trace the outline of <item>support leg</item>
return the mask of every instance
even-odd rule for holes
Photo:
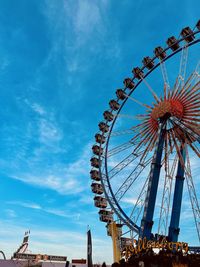
[[[146,197],[145,202],[143,218],[141,222],[140,237],[141,238],[147,237],[147,240],[151,239],[151,234],[153,223],[153,215],[155,207],[156,198],[159,179],[160,174],[161,164],[162,154],[164,141],[163,134],[165,130],[163,128],[165,124],[165,122],[161,122],[159,125],[158,138],[155,149],[154,156],[152,161],[150,174],[148,188]]]
[[[177,242],[178,240],[179,230],[180,232],[179,226],[180,216],[182,199],[184,179],[184,167],[179,160],[176,178],[174,194],[173,201],[172,211],[171,218],[168,235],[168,240],[172,242]],[[185,162],[186,150],[185,148],[181,148],[181,155],[183,159],[184,163]]]

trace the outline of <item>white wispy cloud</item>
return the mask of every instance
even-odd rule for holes
[[[7,204],[11,205],[15,205],[31,209],[39,210],[43,212],[47,213],[61,217],[68,218],[72,218],[76,220],[78,220],[80,216],[80,213],[72,213],[71,211],[63,210],[55,208],[51,208],[40,205],[36,203],[27,202],[19,201],[8,201]],[[7,209],[6,212],[9,212],[10,217],[12,217],[12,211],[14,215],[14,211],[9,209]]]
[[[71,178],[69,173],[66,173],[61,176],[54,174],[55,175],[50,175],[43,173],[44,174],[39,174],[36,176],[33,175],[28,173],[22,173],[18,175],[12,175],[11,178],[16,179],[29,184],[39,187],[47,188],[56,191],[61,194],[65,195],[76,194],[83,191],[85,186],[80,183],[76,178],[72,177]],[[78,177],[78,172],[77,175]]]
[[[122,200],[122,202],[130,204],[135,205],[137,201],[137,199],[133,198],[124,197]]]
[[[31,106],[33,110],[37,113],[41,115],[45,115],[46,113],[45,109],[39,104],[37,103],[33,103]]]
[[[27,141],[22,144],[16,154],[15,159],[11,163],[5,160],[1,160],[0,163],[2,171],[6,170],[7,175],[12,178],[25,182],[34,186],[50,189],[56,191],[60,194],[65,195],[81,193],[88,185],[83,181],[88,181],[89,166],[88,161],[89,161],[91,144],[87,144],[83,149],[79,156],[72,161],[70,159],[65,163],[60,162],[59,155],[57,159],[58,153],[64,153],[67,157],[67,152],[65,147],[63,148],[61,143],[63,136],[62,131],[57,123],[54,115],[51,111],[50,115],[45,108],[40,104],[36,103],[37,102],[32,103],[26,100],[26,102],[33,111],[39,115],[34,121],[30,123],[27,139]],[[40,146],[33,147],[31,155],[26,155],[27,143],[35,139],[36,137]],[[46,159],[51,160],[52,157],[53,162],[49,168],[44,168],[44,164],[46,164]],[[37,131],[38,135],[34,136]]]
[[[7,204],[16,205],[18,205],[26,208],[37,209],[42,209],[41,206],[35,203],[28,202],[16,201],[8,201]]]
[[[14,210],[10,209],[6,209],[5,211],[8,217],[13,218],[17,217],[16,212]]]
[[[102,18],[100,12],[99,5],[93,1],[94,2],[88,1],[79,1],[81,0],[77,1],[77,10],[74,17],[73,18],[73,22],[76,34],[79,36],[82,34],[86,36],[91,34],[93,31],[98,29],[98,27],[102,25]],[[80,37],[79,40],[80,42]]]
[[[74,213],[74,214],[70,212],[66,212],[66,210],[61,210],[54,208],[55,209],[51,208],[47,208],[49,209],[44,209],[45,212],[55,215],[66,218],[73,218],[79,220],[80,216],[80,213]]]
[[[109,30],[109,21],[105,16],[108,5],[107,1],[101,1],[79,0],[75,1],[71,0],[67,1],[51,1],[51,3],[47,0],[46,1],[45,7],[42,11],[45,15],[49,31],[49,34],[52,40],[52,47],[47,60],[46,61],[45,66],[54,58],[59,54],[60,48],[65,50],[63,56],[65,59],[66,65],[65,65],[68,75],[66,75],[66,81],[69,86],[73,85],[74,78],[72,74],[74,74],[78,71],[86,71],[90,65],[90,60],[82,54],[82,50],[91,53],[91,56],[97,54],[101,47],[108,46],[106,50],[104,50],[104,57],[119,57],[120,49],[117,31],[111,33]],[[105,42],[106,36],[108,36],[112,33],[112,38],[109,42],[109,44]],[[76,84],[76,91],[80,86]],[[62,31],[62,34],[57,35]],[[56,36],[56,39],[51,37]],[[93,43],[95,39],[97,42]],[[80,97],[81,90],[79,94]]]
[[[7,173],[10,177],[38,187],[48,188],[64,195],[75,194],[83,191],[87,185],[83,181],[84,179],[88,179],[89,167],[88,161],[90,152],[90,144],[85,147],[79,157],[72,161],[69,160],[66,164],[62,163],[54,156],[54,161],[50,168],[46,168],[42,167],[48,158],[48,161],[54,155],[58,155],[60,153],[67,153],[66,148],[62,148],[63,133],[57,122],[53,112],[48,112],[41,104],[25,99],[25,103],[38,115],[29,125],[28,140],[33,140],[33,135],[39,142],[39,146],[34,147],[30,156],[25,156],[25,153],[27,144],[25,143],[20,147],[20,151],[16,154],[15,165],[11,167],[10,163],[2,160],[1,163],[2,169],[6,169]],[[20,168],[23,159],[23,165],[27,167]],[[34,133],[38,133],[36,137]],[[21,150],[24,153],[20,153]]]
[[[62,133],[61,129],[60,129],[56,126],[55,122],[51,122],[51,121],[45,118],[42,118],[39,122],[39,127],[40,139],[39,137],[40,142],[48,145],[50,141],[51,142],[59,142],[62,138]]]
[[[40,104],[36,102],[32,102],[26,98],[24,101],[27,105],[30,108],[39,116],[36,120],[35,122],[31,122],[31,123],[34,127],[33,126],[34,131],[38,131],[39,136],[39,140],[41,144],[48,145],[53,142],[53,143],[61,141],[63,136],[61,128],[58,125],[56,121],[54,113],[52,111],[48,111]]]

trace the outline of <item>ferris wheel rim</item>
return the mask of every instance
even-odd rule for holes
[[[101,183],[104,189],[104,193],[112,209],[118,216],[123,222],[125,224],[132,230],[136,232],[138,232],[140,228],[140,227],[133,222],[123,210],[116,199],[112,189],[108,175],[107,164],[108,147],[112,131],[115,124],[116,120],[122,109],[128,99],[128,97],[126,97],[120,106],[119,110],[117,111],[113,120],[111,124],[110,123],[110,128],[107,138],[106,136],[105,155],[105,173],[107,184],[109,189],[110,195],[107,192],[105,188],[104,180],[101,171],[101,167],[99,168]],[[181,51],[184,47],[184,45],[183,44],[180,48],[175,51],[173,51],[165,58],[161,61],[160,61],[151,69],[144,75],[144,79],[145,78],[149,75],[157,68],[161,65],[161,63],[166,61],[173,56]],[[133,89],[129,92],[128,96],[130,96],[143,81],[141,78],[135,85]],[[189,47],[196,44],[200,42],[200,38],[197,39],[192,42],[186,44]],[[199,34],[200,30],[194,32],[194,35]],[[114,201],[115,206],[114,206],[112,201],[110,200],[111,196]],[[179,43],[185,39],[183,38],[177,41]],[[166,51],[170,49],[170,46],[163,50]],[[103,160],[100,154],[99,156],[99,160]],[[158,57],[153,57],[152,60],[156,59]],[[136,77],[135,76],[132,80],[132,81],[136,79]],[[145,65],[141,70],[145,69]],[[126,87],[124,90],[128,89]],[[118,211],[116,208],[117,205]],[[100,144],[101,148],[102,144]],[[105,122],[108,123],[108,121]]]

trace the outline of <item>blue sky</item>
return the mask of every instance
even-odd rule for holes
[[[111,241],[106,235],[105,225],[99,222],[97,211],[93,206],[93,197],[90,191],[90,182],[89,177],[91,149],[98,123],[102,118],[103,111],[107,108],[109,100],[114,96],[115,89],[121,87],[124,77],[131,75],[132,67],[139,64],[144,56],[151,55],[155,46],[162,45],[170,35],[178,36],[182,28],[189,25],[194,26],[199,18],[198,1],[176,1],[86,0],[22,0],[18,1],[8,0],[0,0],[0,71],[0,124],[0,178],[1,182],[0,193],[0,207],[1,211],[0,228],[0,249],[10,256],[19,244],[25,230],[31,229],[30,251],[66,255],[70,258],[86,257],[86,236],[87,224],[91,226],[93,237],[95,262],[112,261]]]

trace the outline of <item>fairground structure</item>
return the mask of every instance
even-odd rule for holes
[[[200,210],[197,196],[199,193],[197,185],[199,175],[198,170],[200,151],[199,145],[200,141],[200,64],[199,60],[200,50],[200,19],[193,29],[189,27],[183,28],[178,37],[172,36],[167,39],[165,47],[158,46],[154,50],[154,55],[143,57],[142,66],[132,68],[133,77],[124,78],[124,86],[116,90],[116,97],[109,101],[109,109],[102,114],[104,118],[99,124],[99,131],[95,136],[95,143],[92,148],[93,155],[90,161],[92,167],[90,174],[92,181],[91,188],[94,195],[94,204],[99,210],[99,217],[101,221],[106,223],[108,235],[112,236],[114,252],[114,261],[119,261],[126,246],[135,240],[143,240],[159,242],[163,244],[172,243],[177,244],[180,231],[187,228],[189,223],[195,225],[196,230],[191,233],[192,240],[196,240],[195,247],[189,247],[190,250],[199,250],[197,246],[200,239]],[[184,204],[185,215],[181,213],[181,208]],[[189,221],[192,216],[193,222]]]

